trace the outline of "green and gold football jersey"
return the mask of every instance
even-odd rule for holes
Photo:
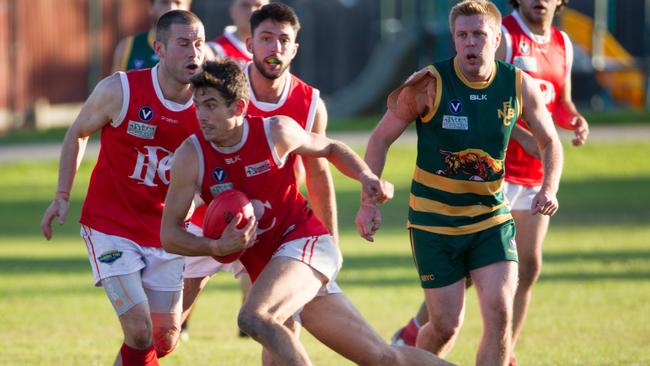
[[[461,73],[454,58],[428,66],[436,76],[436,96],[432,110],[425,116],[416,121],[418,140],[416,165],[411,188],[408,227],[445,235],[462,235],[477,232],[498,225],[511,219],[502,188],[503,183],[505,154],[511,132],[521,112],[521,71],[511,65],[498,61],[489,80],[481,83],[470,82]]]

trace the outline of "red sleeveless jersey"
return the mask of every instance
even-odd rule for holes
[[[206,141],[200,131],[189,137],[198,152],[199,166],[199,175],[198,182],[201,188],[201,195],[207,206],[217,194],[229,189],[237,189],[246,194],[253,204],[258,224],[257,243],[243,254],[240,260],[247,270],[252,280],[256,278],[281,244],[298,238],[328,234],[327,230],[310,209],[306,200],[300,193],[293,169],[288,159],[281,161],[270,138],[270,130],[273,120],[248,116],[244,121],[242,139],[235,147],[219,148]]]
[[[523,70],[539,82],[545,104],[552,114],[555,110],[559,94],[570,76],[573,54],[572,45],[567,35],[554,27],[551,27],[550,35],[546,37],[533,34],[523,21],[519,13],[515,10],[512,14],[503,18],[501,28],[506,47],[506,61]],[[517,141],[510,139],[505,161],[505,181],[527,186],[536,186],[543,184],[543,170],[541,161],[531,155],[527,154]],[[525,122],[521,119],[516,122],[524,128],[529,129]],[[569,126],[560,126],[566,128]]]
[[[298,78],[290,74],[286,81],[281,97],[278,103],[268,103],[257,101],[249,80],[249,90],[250,100],[247,114],[252,116],[269,117],[277,115],[284,115],[292,118],[299,123],[301,127],[307,131],[311,131],[313,125],[319,97],[319,90],[310,86]],[[195,225],[202,226],[203,217],[207,208],[206,206],[200,206],[194,212],[190,220]],[[295,163],[295,157],[291,154],[289,163],[293,167]],[[249,67],[255,67],[249,65],[245,70],[247,77],[249,74]]]
[[[222,57],[228,57],[239,63],[243,67],[252,60],[252,54],[247,49],[245,43],[239,40],[234,33],[236,29],[232,25],[225,28],[223,35],[208,43],[210,47],[214,50],[216,54]]]
[[[123,101],[121,113],[116,120],[102,128],[100,141],[101,145],[97,163],[92,173],[87,195],[82,210],[80,222],[98,231],[127,238],[142,246],[161,247],[159,235],[163,206],[169,183],[173,154],[182,141],[199,128],[194,106],[191,99],[184,105],[165,100],[158,82],[157,66],[152,69],[143,69],[119,74],[122,83]]]

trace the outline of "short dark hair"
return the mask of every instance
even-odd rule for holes
[[[556,8],[555,13],[556,14],[558,14],[561,10],[564,7],[568,5],[569,1],[570,0],[562,0],[561,4]],[[509,2],[512,7],[512,8],[517,9],[519,8],[519,5],[518,0],[509,0]]]
[[[248,100],[248,83],[241,66],[231,59],[227,58],[222,61],[208,61],[203,64],[201,72],[193,76],[190,80],[191,85],[195,91],[202,88],[213,88],[217,90],[225,100],[228,107],[238,99],[243,99]]]
[[[157,20],[155,28],[156,30],[156,40],[166,44],[170,28],[174,24],[189,25],[198,24],[202,24],[201,20],[192,12],[184,10],[172,10],[165,13]]]
[[[294,10],[290,6],[280,3],[269,3],[252,13],[250,19],[251,33],[254,33],[256,28],[264,21],[269,19],[278,23],[289,23],[297,34],[301,26],[298,18]]]

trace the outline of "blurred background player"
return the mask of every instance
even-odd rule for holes
[[[585,144],[589,130],[588,123],[578,112],[571,98],[571,72],[573,57],[573,49],[571,41],[565,33],[552,26],[554,16],[567,4],[569,0],[511,0],[510,4],[515,10],[502,20],[502,39],[496,54],[497,58],[520,68],[539,82],[547,109],[552,113],[556,126],[574,131],[573,146],[579,146]],[[516,240],[519,258],[519,281],[514,300],[513,319],[513,351],[521,331],[531,297],[533,286],[540,274],[542,263],[542,244],[548,229],[550,217],[545,215],[535,215],[530,212],[533,197],[540,190],[544,176],[537,145],[525,121],[519,119],[513,131],[505,161],[506,169],[504,190],[517,228]],[[425,307],[421,306],[416,316],[393,336],[393,342],[399,344],[414,344],[420,326],[428,321]],[[512,365],[517,365],[514,353],[510,360]]]
[[[168,253],[160,247],[160,223],[174,152],[183,140],[199,128],[192,99],[190,78],[198,72],[203,61],[205,41],[204,27],[198,17],[188,11],[176,10],[165,13],[157,22],[154,49],[160,60],[154,68],[115,73],[101,81],[89,97],[65,136],[61,152],[58,185],[54,200],[44,213],[41,228],[47,240],[52,236],[51,222],[56,216],[63,225],[68,211],[70,191],[89,136],[101,130],[101,147],[96,165],[93,171],[81,215],[81,235],[84,239],[96,286],[103,287],[118,316],[124,335],[124,341],[116,359],[115,365],[158,365],[158,359],[172,352],[177,345],[180,333],[183,257]]]
[[[325,135],[327,124],[327,111],[318,90],[308,85],[290,73],[290,65],[297,52],[296,37],[301,24],[292,8],[280,3],[271,3],[254,12],[250,20],[253,37],[248,39],[247,47],[253,56],[253,62],[247,65],[244,72],[248,78],[250,101],[248,108],[248,115],[266,117],[276,115],[285,115],[291,117],[306,131]],[[335,194],[329,165],[325,159],[305,157],[304,161],[296,158],[296,166],[304,166],[308,193],[313,210],[339,243]],[[219,264],[210,257],[196,257],[187,259],[186,274],[191,273],[192,278],[185,281],[184,298],[184,308],[186,312],[191,309],[193,303],[210,276],[215,273]]]
[[[497,53],[497,57],[518,67],[536,79],[540,86],[547,109],[552,113],[556,126],[574,131],[573,146],[579,146],[585,144],[588,133],[588,123],[578,112],[571,98],[571,71],[573,59],[573,46],[567,34],[552,26],[554,16],[568,2],[564,0],[509,0],[515,10],[502,21],[503,40]],[[540,274],[542,265],[542,245],[548,229],[550,217],[545,215],[534,215],[530,209],[533,197],[540,191],[544,178],[544,174],[537,145],[525,120],[519,119],[508,148],[508,152],[505,163],[506,171],[504,188],[517,229],[516,239],[519,258],[519,281],[514,300],[513,325],[513,350],[520,335],[531,298],[533,286]],[[510,363],[516,365],[514,352]]]
[[[224,57],[228,57],[239,63],[242,67],[252,60],[252,54],[247,48],[245,40],[251,36],[250,17],[252,13],[268,3],[268,0],[233,0],[229,8],[229,15],[233,22],[233,25],[226,26],[222,35],[208,43],[217,56]]]
[[[159,60],[158,55],[154,52],[153,45],[155,38],[155,25],[158,19],[166,12],[172,10],[190,10],[191,0],[150,0],[150,6],[149,13],[151,21],[151,28],[147,31],[134,35],[123,38],[117,45],[114,52],[113,61],[113,71],[125,71],[146,68],[151,68],[157,64]]]

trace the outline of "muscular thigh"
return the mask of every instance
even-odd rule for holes
[[[424,288],[438,288],[448,286],[464,278],[468,271],[464,258],[469,241],[466,235],[454,236],[437,234],[415,229],[410,229],[410,236],[413,255],[422,286]]]
[[[472,235],[472,242],[465,258],[468,270],[472,270],[503,261],[518,261],[518,257],[515,236],[516,234],[515,223],[511,220],[504,223],[473,234]]]
[[[363,353],[370,353],[376,346],[386,344],[379,334],[370,326],[359,312],[343,293],[338,293],[317,297],[306,305],[301,313],[302,324],[312,335],[336,352],[349,359],[356,360],[365,358]]]
[[[253,285],[243,306],[243,310],[257,312],[270,313],[276,320],[283,322],[293,315],[316,296],[323,285],[327,280],[325,276],[302,262],[288,257],[274,257],[265,267]]]

